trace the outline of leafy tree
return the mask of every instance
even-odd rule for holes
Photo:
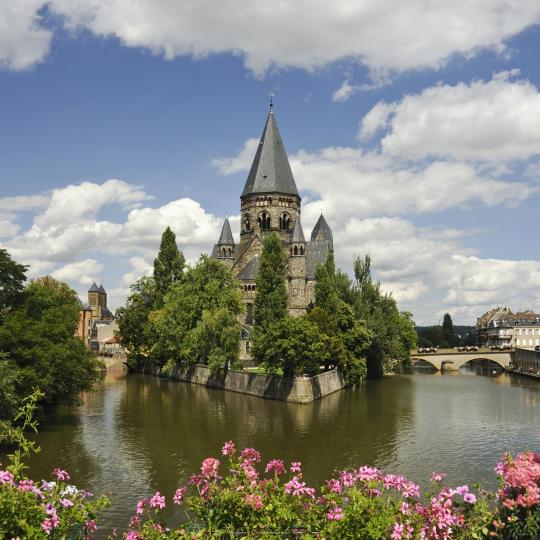
[[[288,295],[286,285],[286,258],[279,237],[275,234],[270,234],[264,239],[259,268],[256,278],[256,294],[254,302],[254,316],[257,334],[271,324],[286,317],[287,311]]]
[[[453,347],[455,344],[456,339],[455,339],[453,323],[450,313],[445,313],[444,315],[442,327],[442,336],[444,340],[449,347]]]
[[[22,303],[7,313],[0,328],[0,352],[8,353],[12,363],[5,364],[2,368],[11,372],[17,395],[23,397],[31,388],[40,388],[44,394],[42,404],[46,406],[77,402],[82,391],[90,390],[100,374],[98,367],[102,366],[93,353],[87,350],[81,340],[74,336],[79,319],[79,304],[75,294],[66,285],[49,277],[32,282],[26,289]],[[17,372],[13,373],[13,367],[17,365]]]
[[[119,328],[118,335],[121,336],[123,346],[126,348],[129,362],[135,362],[142,358],[149,356],[155,337],[155,330],[154,326],[150,320],[150,315],[156,303],[156,289],[155,282],[153,277],[142,277],[131,286],[131,293],[128,298],[125,306],[118,309],[116,313],[116,317]]]
[[[16,263],[5,249],[0,249],[0,321],[6,310],[17,306],[22,300],[22,296],[26,274],[27,266]]]
[[[21,373],[18,367],[9,357],[8,353],[0,353],[0,432],[5,425],[5,420],[13,417],[20,402],[20,397],[17,392],[17,387],[21,377]]]
[[[316,269],[315,276],[315,306],[320,308],[331,314],[335,313],[339,298],[336,283],[336,273],[333,252],[329,250],[325,264],[319,264]]]
[[[230,340],[231,335],[236,334],[236,350],[240,334],[240,327],[237,322],[237,316],[243,312],[244,305],[238,283],[229,269],[221,262],[203,255],[195,266],[187,271],[182,280],[173,284],[164,299],[163,308],[150,314],[150,321],[155,324],[157,339],[152,349],[152,356],[155,362],[162,365],[169,360],[191,364],[197,361],[217,363],[216,358],[226,359],[227,364],[235,361]],[[201,342],[202,336],[213,336],[211,342],[205,347]],[[220,364],[225,368],[225,360]]]
[[[168,226],[162,236],[159,252],[157,257],[154,261],[154,275],[156,294],[156,306],[161,308],[164,297],[174,283],[178,282],[182,279],[185,263],[184,255],[178,249],[174,232]]]

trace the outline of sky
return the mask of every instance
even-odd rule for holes
[[[0,243],[17,261],[29,265],[28,277],[51,275],[70,284],[84,300],[91,282],[104,283],[112,309],[124,304],[131,283],[150,272],[163,230],[170,225],[190,263],[213,248],[227,214],[238,239],[240,196],[268,112],[269,94],[274,93],[274,111],[302,200],[302,222],[307,235],[322,210],[333,231],[337,266],[350,273],[354,257],[370,253],[375,277],[397,299],[400,309],[411,310],[418,325],[437,324],[448,311],[456,323],[469,324],[492,306],[540,310],[540,259],[537,236],[540,213],[540,5],[539,0],[407,0],[284,0],[280,2],[221,0],[0,0]]]

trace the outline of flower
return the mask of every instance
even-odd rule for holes
[[[202,463],[201,468],[201,472],[205,477],[218,479],[219,477],[218,473],[220,465],[220,461],[215,458],[210,457],[205,459]]]
[[[260,453],[256,450],[252,448],[245,448],[241,453],[241,457],[242,457],[244,461],[255,462],[260,462],[261,458],[261,457]]]
[[[340,481],[336,479],[331,479],[326,482],[326,485],[330,492],[337,493],[341,493],[342,491],[342,486]]]
[[[434,482],[442,482],[446,475],[445,473],[439,473],[433,472],[431,476],[431,481]]]
[[[263,507],[262,498],[260,495],[247,494],[245,497],[245,503],[246,505],[252,507],[254,510],[258,510]]]
[[[150,507],[153,508],[164,508],[166,505],[165,498],[166,497],[161,495],[159,491],[158,491],[151,497],[150,502]]]
[[[64,507],[66,508],[68,507],[72,507],[74,504],[70,499],[64,498],[60,500],[60,504]]]
[[[14,477],[12,473],[8,471],[0,471],[0,484],[13,484],[13,481]]]
[[[403,524],[398,523],[394,523],[393,530],[391,535],[391,539],[394,540],[401,540],[403,537],[404,528]]]
[[[343,519],[343,511],[341,507],[337,506],[336,506],[328,510],[326,515],[327,519],[331,521],[335,521]]]
[[[284,474],[285,470],[284,461],[277,459],[273,459],[267,463],[265,471],[267,473],[273,470],[276,475]]]
[[[92,519],[93,520],[90,520],[86,521],[85,525],[87,530],[87,532],[93,532],[97,530],[97,526],[96,521]]]
[[[299,473],[301,472],[301,462],[292,462],[290,467],[290,471],[292,472]]]
[[[463,497],[464,501],[468,503],[472,504],[476,503],[476,497],[474,494],[470,493],[466,493]]]
[[[63,469],[55,468],[52,473],[58,480],[62,481],[69,480],[70,478],[69,474],[64,470]]]
[[[187,488],[183,487],[177,489],[173,498],[173,503],[179,505],[182,501],[184,499]]]
[[[235,444],[231,441],[227,441],[222,448],[222,455],[226,456],[229,455],[234,455],[236,451]]]
[[[139,500],[136,505],[136,513],[138,514],[142,514],[144,510],[148,505],[149,504],[149,500],[146,498],[142,498],[144,499]]]

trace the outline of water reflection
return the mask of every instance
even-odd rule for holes
[[[538,447],[540,385],[535,381],[469,365],[467,370],[448,373],[415,372],[397,375],[334,394],[310,405],[289,404],[141,375],[126,376],[122,370],[111,371],[97,392],[85,396],[85,405],[76,411],[62,410],[39,433],[38,440],[44,451],[31,460],[32,475],[46,477],[55,465],[67,468],[80,485],[98,493],[111,492],[113,504],[102,518],[109,527],[126,524],[137,499],[158,489],[168,496],[198,468],[202,459],[210,455],[217,456],[224,441],[232,439],[240,446],[254,446],[262,451],[264,458],[280,457],[289,461],[298,459],[303,462],[307,481],[315,483],[327,478],[337,469],[367,463],[407,475],[414,479],[428,478],[433,470],[446,470],[451,483],[482,481],[494,486],[493,466],[504,450],[514,451]],[[173,524],[180,516],[173,515]]]

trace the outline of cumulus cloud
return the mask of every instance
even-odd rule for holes
[[[469,84],[441,85],[424,89],[420,94],[405,96],[401,101],[392,103],[378,102],[362,120],[359,132],[360,139],[370,138],[382,129],[386,131],[380,143],[383,152],[390,155],[416,160],[428,157],[437,158],[450,158],[459,160],[496,162],[527,159],[540,153],[540,94],[535,86],[528,81],[514,78],[520,74],[517,70],[498,74],[488,81],[474,81]]]
[[[361,87],[357,85],[352,85],[348,80],[344,80],[340,87],[332,94],[332,102],[345,102],[353,95],[361,89]]]
[[[61,281],[75,282],[81,284],[90,284],[95,281],[99,281],[99,277],[101,276],[104,269],[104,265],[95,259],[85,259],[75,262],[66,264],[52,272],[51,276]]]
[[[46,207],[49,202],[50,197],[46,195],[30,195],[26,196],[22,196],[0,197],[0,212],[16,212],[40,209]]]
[[[25,0],[21,2],[5,2],[0,17],[0,60],[12,69],[23,69],[42,59],[48,52],[52,32],[39,25],[38,11],[46,5],[49,11],[62,19],[65,27],[72,30],[83,28],[99,36],[115,36],[126,46],[146,48],[168,60],[185,54],[195,58],[226,52],[242,57],[247,68],[260,76],[271,67],[285,68],[293,67],[311,70],[341,59],[364,63],[375,73],[423,68],[440,68],[454,53],[470,56],[481,50],[505,51],[505,41],[540,20],[540,7],[536,0],[473,2],[466,0],[426,4],[423,0],[386,0],[340,0],[330,3],[323,0],[306,0],[268,4],[263,2],[213,1],[140,0],[136,2],[121,0]]]
[[[40,19],[38,12],[44,5],[43,0],[30,0],[10,1],[2,1],[0,8],[0,67],[16,70],[24,70],[39,62],[48,54],[52,38],[52,32],[40,26]]]
[[[229,175],[246,170],[250,167],[260,141],[256,138],[251,138],[245,141],[243,148],[236,156],[217,158],[212,160],[212,164],[218,171],[222,175]]]

